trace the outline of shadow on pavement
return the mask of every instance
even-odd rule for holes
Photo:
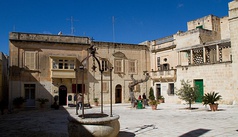
[[[197,130],[193,130],[186,133],[178,137],[197,137],[202,135],[211,130],[209,129],[195,129]]]
[[[135,134],[130,132],[122,131],[120,131],[118,135],[118,137],[135,137]]]

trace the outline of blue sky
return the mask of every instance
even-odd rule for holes
[[[125,43],[131,43],[136,44],[148,40],[152,40],[174,34],[179,30],[186,31],[187,29],[186,22],[211,14],[221,17],[228,15],[228,3],[233,0],[0,0],[0,51],[9,54],[9,32],[15,31],[18,32],[34,33],[53,34],[58,34],[58,32],[62,31],[64,35],[71,35],[71,30],[72,26],[70,20],[72,16],[74,20],[73,23],[74,30],[73,35],[78,36],[82,36],[93,37],[97,41],[101,41]],[[114,24],[112,19],[114,16]]]

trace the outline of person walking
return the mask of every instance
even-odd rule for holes
[[[76,106],[76,115],[78,115],[78,111],[80,107],[80,111],[82,108],[82,93],[78,93],[77,95]]]
[[[144,92],[143,95],[142,94],[144,108],[146,108],[144,107],[149,104],[147,102],[147,98]]]

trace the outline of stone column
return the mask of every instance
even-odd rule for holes
[[[204,46],[203,49],[203,63],[206,63],[206,50]]]
[[[193,63],[193,50],[191,48],[190,53],[190,62],[192,66]]]
[[[181,52],[179,50],[177,54],[178,56],[178,60],[177,61],[179,62],[177,62],[180,67],[181,63]]]
[[[216,48],[216,61],[219,62],[219,45],[217,43]]]

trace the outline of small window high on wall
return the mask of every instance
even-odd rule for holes
[[[203,29],[203,25],[201,25],[199,26],[195,27],[198,28]]]

